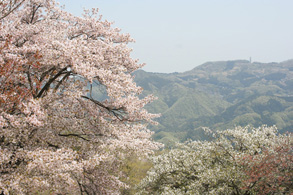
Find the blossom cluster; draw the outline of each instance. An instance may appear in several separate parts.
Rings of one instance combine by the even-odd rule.
[[[244,127],[238,127],[228,130],[215,132],[208,130],[213,138],[211,141],[194,141],[183,144],[179,144],[177,148],[153,158],[154,167],[149,171],[147,176],[138,187],[140,194],[233,194],[291,194],[293,191],[291,184],[293,176],[292,174],[293,162],[292,150],[293,140],[291,134],[282,135],[278,135],[276,127],[271,127],[263,126],[258,128]]]

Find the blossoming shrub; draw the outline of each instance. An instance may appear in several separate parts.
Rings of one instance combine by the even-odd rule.
[[[288,194],[292,193],[292,186],[291,186],[293,175],[292,170],[293,166],[292,155],[292,138],[290,134],[282,135],[278,135],[275,127],[262,126],[258,128],[243,127],[237,127],[231,130],[213,132],[209,131],[212,137],[212,141],[195,141],[182,144],[178,144],[178,148],[171,150],[170,152],[153,158],[154,167],[148,173],[147,177],[143,179],[139,186],[139,194],[177,194],[260,194]]]

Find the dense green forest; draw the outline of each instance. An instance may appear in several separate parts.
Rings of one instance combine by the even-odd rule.
[[[255,62],[251,63],[245,60],[238,60],[235,61],[208,62],[187,72],[166,74],[162,73],[152,73],[141,70],[135,72],[135,82],[144,88],[143,96],[149,94],[154,94],[158,99],[146,107],[151,113],[162,113],[161,117],[157,119],[160,125],[151,127],[156,133],[154,137],[155,139],[168,145],[178,141],[184,141],[188,139],[206,139],[201,127],[208,127],[221,130],[240,125],[241,126],[251,125],[257,127],[263,124],[271,125],[276,125],[281,133],[291,131],[293,126],[293,60],[289,60],[281,63],[261,63]]]

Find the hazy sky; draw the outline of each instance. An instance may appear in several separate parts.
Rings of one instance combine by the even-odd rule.
[[[65,6],[66,10],[76,15],[80,15],[84,8],[98,7],[104,19],[115,22],[114,26],[122,29],[122,32],[127,32],[136,40],[135,44],[129,46],[134,49],[132,56],[139,59],[141,63],[147,63],[143,70],[154,72],[181,72],[189,70],[208,61],[214,61],[244,59],[261,62],[280,62],[293,58],[293,0],[60,0],[59,2]]]

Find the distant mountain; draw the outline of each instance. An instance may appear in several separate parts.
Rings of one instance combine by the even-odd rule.
[[[260,126],[261,124],[276,125],[281,132],[293,131],[293,60],[289,60],[281,63],[251,63],[245,60],[239,60],[235,61],[208,62],[187,72],[166,74],[162,73],[151,73],[140,70],[135,72],[135,80],[138,85],[144,88],[143,95],[150,94],[155,94],[159,99],[146,107],[151,113],[162,113],[162,117],[158,118],[159,126],[151,127],[156,133],[154,138],[166,144],[176,141],[184,141],[188,139],[206,139],[201,127],[209,127],[212,129],[221,129],[232,128],[236,125],[247,126],[245,125]]]

